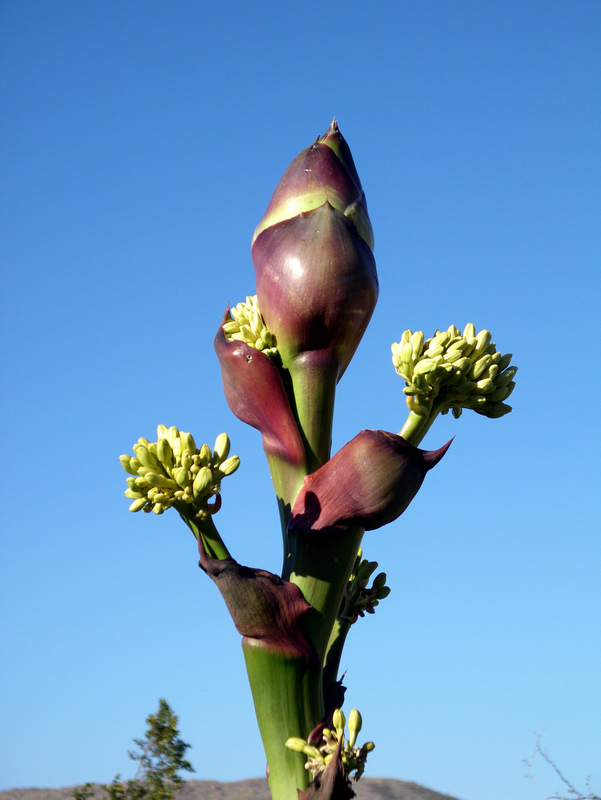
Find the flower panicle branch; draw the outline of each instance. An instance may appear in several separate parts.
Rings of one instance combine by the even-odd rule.
[[[212,449],[205,443],[198,449],[191,433],[180,431],[174,426],[168,428],[160,424],[157,429],[158,442],[153,442],[141,437],[133,447],[134,456],[122,455],[119,459],[124,470],[133,476],[127,479],[128,488],[124,494],[133,501],[128,510],[133,512],[142,511],[160,514],[174,505],[180,510],[188,508],[189,515],[201,520],[219,511],[221,481],[239,468],[240,460],[237,455],[229,456],[230,440],[225,432],[218,436]],[[215,497],[217,502],[209,505],[209,500]]]
[[[362,559],[364,549],[360,548],[358,554],[356,563],[348,583],[338,619],[353,624],[357,621],[359,617],[364,617],[365,613],[374,614],[379,602],[390,594],[391,590],[386,584],[386,573],[381,572],[373,580],[372,585],[368,587],[369,580],[378,567],[378,563]]]
[[[134,456],[122,455],[119,460],[123,468],[130,476],[127,480],[128,488],[124,494],[133,501],[128,509],[133,512],[142,511],[159,515],[173,506],[197,539],[201,538],[208,552],[214,557],[228,558],[230,554],[213,523],[213,517],[221,507],[221,483],[224,478],[234,473],[241,463],[237,455],[229,456],[230,440],[225,432],[218,436],[212,449],[205,443],[198,449],[193,434],[181,431],[175,426],[169,427],[160,424],[157,429],[157,442],[151,442],[142,436],[133,447]]]
[[[239,303],[229,311],[230,319],[221,325],[226,339],[233,341],[243,341],[252,348],[260,351],[271,358],[277,358],[277,345],[275,335],[269,331],[260,312],[256,295],[246,297],[246,301]]]
[[[505,402],[515,389],[514,379],[518,368],[511,364],[512,354],[503,354],[497,349],[490,332],[484,329],[477,333],[474,325],[470,322],[461,333],[453,324],[445,332],[437,330],[434,336],[426,340],[423,331],[405,330],[399,342],[391,344],[393,366],[406,383],[403,390],[410,416],[399,434],[414,444],[419,443],[438,414],[446,414],[450,411],[458,419],[464,409],[470,409],[481,415],[491,418],[498,418],[512,411],[512,407]]]
[[[371,577],[378,567],[378,563],[363,559],[363,549],[359,548],[357,558],[346,587],[340,606],[340,610],[331,632],[324,663],[324,680],[333,685],[339,685],[334,681],[339,672],[342,655],[346,640],[351,628],[357,621],[359,617],[363,617],[367,614],[374,614],[379,602],[390,594],[391,590],[386,584],[387,574],[383,572],[376,575],[371,586],[367,586]]]
[[[313,780],[323,773],[339,750],[346,777],[352,776],[357,782],[363,774],[368,754],[374,750],[375,746],[373,742],[367,742],[360,747],[356,746],[357,737],[362,727],[362,717],[357,709],[351,710],[348,720],[349,736],[345,736],[346,719],[341,709],[335,709],[333,716],[333,729],[324,728],[322,735],[322,744],[318,747],[300,738],[292,737],[286,741],[286,747],[294,751],[302,753],[308,757],[304,767],[311,773]]]

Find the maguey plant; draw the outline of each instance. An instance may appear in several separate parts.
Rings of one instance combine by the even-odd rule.
[[[332,455],[330,451],[336,389],[367,328],[378,298],[378,280],[373,252],[374,238],[363,189],[348,146],[334,121],[326,133],[298,155],[284,174],[251,239],[257,293],[224,312],[214,340],[226,400],[234,415],[260,432],[279,507],[283,553],[282,575],[237,563],[214,524],[221,504],[221,483],[240,466],[226,434],[219,434],[213,446],[197,443],[191,434],[159,424],[156,442],[141,438],[133,447],[134,456],[121,456],[122,467],[129,473],[126,496],[132,500],[130,510],[161,514],[173,506],[197,539],[201,568],[219,589],[239,634],[266,758],[270,788],[274,800],[352,798],[352,778],[360,778],[374,743],[357,744],[363,720],[355,708],[345,717],[342,711],[345,689],[339,674],[342,649],[351,627],[389,594],[385,572],[376,573],[378,564],[362,557],[363,534],[396,520],[410,504],[428,473],[445,455],[450,442],[431,452],[418,447],[439,413],[459,416],[464,408],[492,418],[506,415],[516,369],[496,348],[487,329],[477,333],[472,323],[460,330],[453,325],[426,338],[423,332],[406,330],[392,346],[392,362],[404,385],[408,416],[399,433],[364,429]]]

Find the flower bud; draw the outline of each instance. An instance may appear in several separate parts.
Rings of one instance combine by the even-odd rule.
[[[327,133],[299,155],[284,174],[254,235],[251,253],[255,269],[258,304],[267,327],[275,337],[283,368],[288,371],[298,421],[305,442],[310,470],[319,467],[329,456],[335,387],[350,362],[373,313],[378,295],[378,282],[373,252],[373,235],[362,188],[348,147],[334,121]]]
[[[378,287],[373,251],[373,233],[363,190],[348,146],[334,120],[327,133],[298,155],[283,176],[253,237],[252,252],[256,275],[259,305],[268,328],[275,334],[285,367],[288,358],[306,350],[322,349],[335,345],[341,375],[351,358],[370,318],[377,299]]]
[[[363,335],[375,307],[378,291],[375,263],[372,252],[357,232],[355,225],[326,199],[318,208],[278,223],[264,230],[253,246],[253,259],[255,266],[259,304],[268,329],[275,335],[279,352],[285,367],[296,357],[308,351],[327,351],[339,379],[348,365]]]
[[[362,527],[367,530],[372,530],[394,521],[404,512],[419,489],[427,472],[439,462],[450,445],[450,441],[435,451],[425,451],[412,446],[400,436],[383,431],[363,430],[342,448],[318,470],[305,478],[294,505],[290,525],[292,531],[316,532],[330,530],[341,530],[351,527]]]
[[[352,219],[359,234],[373,251],[374,241],[373,232],[361,183],[349,148],[334,119],[326,134],[300,153],[288,168],[277,186],[266,211],[253,236],[252,244],[263,230],[277,223],[321,206],[327,199],[334,208]]]
[[[352,709],[349,715],[348,725],[349,727],[349,744],[351,748],[354,747],[358,734],[361,730],[362,726],[362,718],[360,712],[356,709]]]

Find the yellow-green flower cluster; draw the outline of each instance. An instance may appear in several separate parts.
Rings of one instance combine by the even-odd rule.
[[[192,434],[180,431],[175,426],[168,428],[160,424],[157,429],[158,442],[151,442],[141,437],[133,447],[134,456],[120,455],[121,466],[132,476],[127,479],[128,488],[124,494],[133,501],[128,510],[136,512],[141,510],[160,514],[173,505],[198,519],[211,515],[219,509],[221,480],[236,471],[240,463],[239,456],[229,456],[230,444],[228,436],[224,433],[218,435],[213,450],[205,443],[198,450]],[[217,495],[215,503],[209,505],[208,500]]]
[[[357,621],[359,616],[363,617],[367,613],[373,614],[380,600],[388,596],[391,590],[386,584],[386,573],[380,573],[374,578],[372,586],[368,588],[368,584],[371,576],[378,566],[378,562],[372,562],[362,559],[363,551],[360,547],[356,562],[348,582],[339,618],[352,624]]]
[[[270,357],[276,356],[277,352],[275,337],[266,327],[258,306],[257,295],[251,297],[247,296],[245,303],[238,303],[235,307],[230,309],[231,319],[223,324],[223,330],[227,339],[243,341],[251,347],[263,352]]]
[[[405,393],[409,410],[423,417],[428,417],[434,408],[436,413],[447,413],[450,408],[457,418],[464,408],[472,409],[478,413],[488,417],[500,417],[513,409],[505,403],[516,385],[513,380],[518,368],[510,365],[512,354],[502,355],[491,340],[491,331],[483,330],[476,334],[474,325],[469,323],[461,333],[454,325],[426,340],[422,331],[405,331],[399,342],[391,344],[392,360],[397,372],[406,382]]]
[[[368,755],[375,747],[374,742],[367,742],[360,748],[355,746],[357,737],[362,727],[362,717],[358,710],[354,709],[350,712],[348,721],[349,737],[346,741],[344,730],[346,723],[345,714],[339,709],[335,709],[333,716],[334,730],[324,729],[323,734],[324,744],[318,748],[297,737],[288,738],[285,746],[294,751],[303,753],[309,757],[304,767],[310,771],[313,779],[323,772],[336,753],[339,743],[342,742],[341,757],[347,776],[354,772],[354,778],[357,782],[365,770],[365,763]]]

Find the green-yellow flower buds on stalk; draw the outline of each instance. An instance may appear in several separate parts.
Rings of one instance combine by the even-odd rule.
[[[368,584],[372,575],[378,567],[378,563],[363,559],[363,550],[360,548],[352,571],[347,584],[334,627],[331,634],[324,663],[324,675],[328,681],[333,681],[335,676],[339,674],[341,657],[346,639],[352,625],[356,623],[359,617],[364,617],[366,613],[373,614],[380,601],[389,595],[391,590],[386,584],[386,573],[382,572],[376,575],[370,588]]]
[[[399,342],[391,344],[392,360],[397,373],[404,379],[406,400],[410,413],[422,419],[416,421],[411,415],[400,435],[417,445],[438,413],[446,414],[450,409],[455,417],[459,417],[463,409],[471,409],[482,415],[492,418],[502,417],[513,409],[505,403],[516,385],[513,380],[518,368],[511,365],[512,355],[499,353],[488,329],[476,333],[474,325],[469,323],[461,333],[454,325],[426,340],[422,331],[405,331]]]
[[[225,322],[222,326],[226,339],[244,342],[254,349],[261,351],[270,357],[274,357],[277,353],[275,336],[268,330],[260,313],[256,295],[251,297],[247,295],[246,302],[238,303],[235,307],[230,309],[231,319]]]
[[[372,586],[368,588],[368,584],[371,576],[378,566],[378,562],[370,562],[362,558],[362,548],[360,548],[355,566],[348,582],[342,607],[338,618],[353,624],[366,613],[373,614],[380,600],[388,596],[391,590],[386,584],[386,573],[379,573],[373,581]]]
[[[236,471],[240,463],[239,456],[229,456],[230,442],[225,432],[218,436],[213,449],[204,443],[199,450],[192,435],[178,430],[175,426],[168,428],[160,424],[157,429],[158,442],[151,442],[141,437],[133,447],[134,456],[122,455],[120,460],[122,467],[133,477],[127,478],[128,488],[124,495],[133,500],[129,510],[136,512],[141,510],[161,514],[173,505],[184,515],[200,520],[214,514],[220,507],[220,491],[222,479]],[[217,498],[213,504],[208,503],[213,497]]]
[[[341,743],[340,753],[345,772],[348,777],[354,771],[354,778],[357,782],[364,772],[367,756],[375,747],[374,742],[367,742],[361,748],[355,747],[357,736],[362,726],[362,720],[361,715],[357,709],[351,710],[348,721],[349,737],[346,741],[344,731],[346,720],[344,714],[340,709],[336,709],[333,714],[333,720],[334,730],[323,729],[323,744],[318,748],[297,737],[291,737],[286,742],[286,747],[309,757],[305,765],[306,769],[310,771],[313,779],[322,774],[330,762],[334,757]]]

